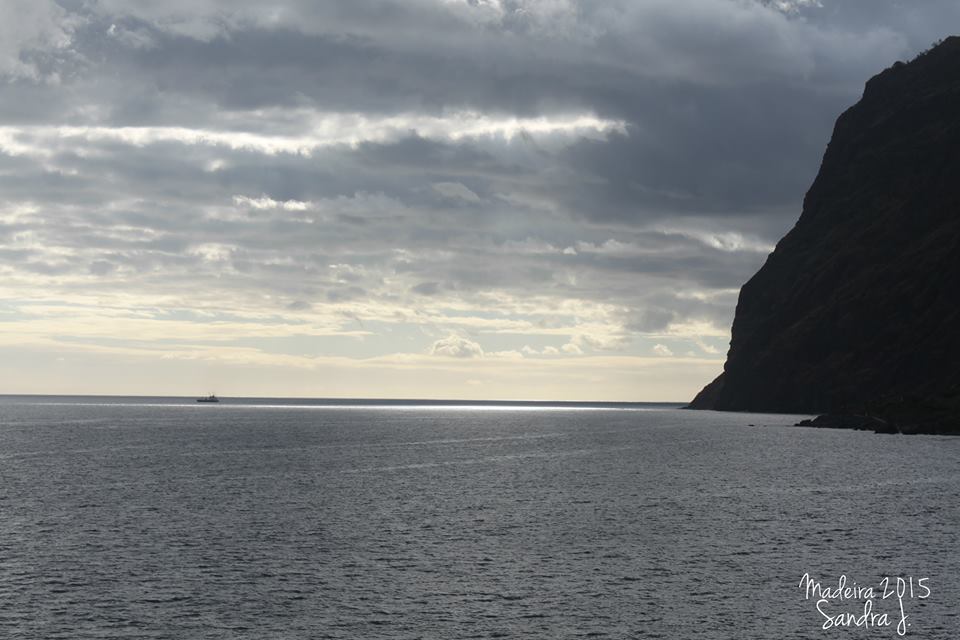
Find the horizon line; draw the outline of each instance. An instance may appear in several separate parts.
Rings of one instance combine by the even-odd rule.
[[[239,400],[273,400],[288,401],[333,402],[352,404],[363,402],[373,402],[407,404],[419,403],[439,405],[499,404],[507,405],[687,405],[690,401],[589,400],[497,399],[405,398],[371,397],[316,397],[294,396],[231,396],[215,395],[220,401]],[[109,398],[195,400],[205,395],[155,395],[121,394],[21,393],[0,393],[0,398],[34,397],[39,398]]]

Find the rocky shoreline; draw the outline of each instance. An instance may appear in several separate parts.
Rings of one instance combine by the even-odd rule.
[[[868,415],[842,414],[825,414],[812,419],[803,419],[794,426],[872,431],[879,434],[906,434],[949,435],[960,436],[960,426],[955,422],[921,422],[910,421],[899,423]]]
[[[795,426],[806,426],[820,428],[835,428],[873,431],[877,433],[894,434],[917,434],[960,435],[960,388],[953,388],[947,393],[933,396],[917,397],[904,396],[888,398],[857,411],[851,410],[821,415],[813,419],[802,420]]]

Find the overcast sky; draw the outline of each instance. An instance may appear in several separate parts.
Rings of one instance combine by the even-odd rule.
[[[624,400],[686,400],[721,370],[738,290],[796,219],[838,114],[858,99],[866,79],[899,59],[909,59],[960,23],[960,2],[950,1],[826,0],[819,2],[740,0],[285,0],[0,0],[0,392],[145,394]]]

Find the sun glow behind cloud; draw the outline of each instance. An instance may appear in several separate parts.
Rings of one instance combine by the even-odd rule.
[[[86,143],[117,143],[140,147],[162,143],[175,143],[185,145],[220,146],[233,150],[247,150],[271,155],[280,153],[310,155],[319,148],[341,145],[354,146],[364,142],[383,142],[404,137],[412,132],[424,137],[457,141],[466,138],[501,138],[508,141],[519,135],[563,135],[600,137],[611,131],[624,132],[625,122],[604,120],[588,115],[527,118],[496,118],[477,113],[457,113],[446,117],[410,116],[394,116],[376,119],[354,114],[317,114],[306,121],[304,134],[296,136],[267,135],[240,130],[230,131],[163,126],[155,127],[54,126],[42,125],[18,126],[0,126],[0,151],[12,155],[50,157],[59,149],[82,150]]]

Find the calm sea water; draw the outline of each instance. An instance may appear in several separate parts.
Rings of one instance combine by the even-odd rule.
[[[796,417],[680,411],[661,407],[605,408],[361,406],[325,407],[165,401],[0,397],[0,637],[15,638],[596,638],[895,638],[902,615],[898,596],[882,598],[882,588],[913,577],[914,595],[902,598],[906,637],[953,640],[960,636],[960,550],[959,540],[960,438],[882,435],[788,427]],[[873,613],[888,612],[889,626],[822,630],[825,619],[798,586],[805,572],[834,590],[841,576],[874,589]],[[828,602],[828,613],[863,613],[866,597]]]

